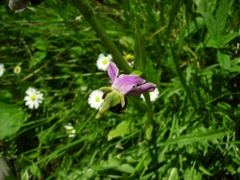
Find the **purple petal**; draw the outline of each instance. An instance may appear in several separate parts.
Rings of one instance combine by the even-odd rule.
[[[112,82],[114,82],[118,74],[119,70],[116,65],[115,63],[111,62],[110,63],[107,70],[108,72],[109,77],[110,77]]]
[[[156,85],[152,83],[147,83],[136,87],[134,87],[125,95],[130,96],[137,96],[147,92],[153,92],[155,89]]]
[[[16,12],[20,12],[24,10],[28,5],[29,4],[29,0],[9,0],[9,8],[16,13]]]
[[[112,85],[112,87],[113,87],[117,89],[123,93],[123,94],[127,94],[133,87],[134,86],[135,86],[145,83],[145,80],[136,75],[125,75],[123,74],[121,75],[117,78],[115,80]]]

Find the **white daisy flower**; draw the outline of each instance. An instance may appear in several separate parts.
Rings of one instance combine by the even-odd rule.
[[[81,21],[83,16],[81,15],[76,17],[75,16],[75,20]]]
[[[110,63],[112,59],[112,55],[110,54],[106,56],[104,54],[100,54],[97,61],[97,65],[98,69],[105,71],[106,71],[109,65],[109,63]]]
[[[101,106],[103,102],[102,95],[103,97],[103,92],[99,90],[94,90],[94,92],[93,90],[89,96],[88,101],[88,102],[91,108],[97,109],[98,110]]]
[[[83,93],[85,93],[87,91],[88,87],[89,86],[84,86],[84,85],[80,87],[80,91]]]
[[[118,142],[115,146],[115,148],[119,150],[123,150],[124,149],[122,145],[121,146],[121,142]]]
[[[26,92],[27,95],[25,96],[24,100],[26,101],[25,104],[27,106],[31,109],[35,108],[36,110],[39,106],[39,104],[41,104],[43,100],[43,94],[35,88],[31,87],[29,87]]]
[[[71,138],[75,137],[76,131],[73,127],[71,123],[69,123],[69,124],[64,126],[67,132],[69,138]]]
[[[20,65],[16,65],[13,70],[13,71],[15,74],[19,74],[21,71],[21,66]]]
[[[3,76],[4,72],[5,72],[5,68],[4,64],[0,64],[0,77]]]
[[[156,87],[155,90],[153,92],[149,92],[150,98],[150,99],[152,102],[156,100],[158,98],[159,94],[159,91]],[[140,97],[145,101],[145,99],[143,95],[142,93]]]
[[[134,64],[134,56],[131,54],[129,53],[125,55],[125,59],[129,65],[129,66],[133,68]]]
[[[129,53],[125,55],[125,58],[127,62],[131,62],[134,61],[134,56],[131,54]]]

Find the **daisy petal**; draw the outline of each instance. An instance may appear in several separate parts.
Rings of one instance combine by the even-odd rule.
[[[94,92],[93,90],[89,96],[88,101],[88,102],[91,108],[98,109],[100,108],[103,102],[102,95],[103,97],[103,92],[99,90],[94,90]]]
[[[39,106],[39,104],[41,104],[43,100],[43,94],[35,88],[29,87],[26,92],[26,96],[24,97],[25,105],[29,107],[27,108],[33,109],[35,108],[36,110]]]
[[[97,60],[97,66],[99,70],[101,70],[106,71],[108,67],[110,62],[111,62],[112,56],[110,55],[104,56],[104,54],[100,54]]]
[[[0,77],[4,74],[5,70],[5,68],[4,64],[0,64]]]

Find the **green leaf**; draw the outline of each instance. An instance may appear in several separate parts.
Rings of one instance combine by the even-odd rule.
[[[131,36],[121,36],[119,40],[119,43],[125,47],[125,48],[129,48],[130,46],[130,49],[133,49],[134,42],[134,38]]]
[[[211,11],[211,8],[212,10],[215,6],[214,1],[204,0],[193,0],[195,3],[197,7],[196,10],[196,12],[201,14],[202,15],[206,12]]]
[[[136,70],[134,71],[130,74],[137,75],[140,77],[143,73],[143,72],[139,70]]]
[[[13,105],[0,102],[0,140],[2,140],[8,137],[13,135],[19,130],[26,118],[23,111],[19,108]]]
[[[231,72],[235,72],[239,73],[240,71],[240,66],[236,66],[232,67],[228,70]]]
[[[141,98],[136,96],[135,96],[130,97],[129,95],[128,100],[129,104],[132,104],[133,105],[135,110],[139,112],[145,112],[148,107],[147,106],[145,102],[143,102]]]
[[[118,124],[116,128],[111,130],[108,134],[107,137],[108,141],[114,138],[123,136],[130,133],[131,128],[130,125],[130,121],[122,121],[122,122]]]
[[[210,39],[206,42],[205,46],[207,47],[214,48],[218,49],[219,48],[218,45],[217,41],[212,39]],[[202,47],[203,49],[203,46]]]
[[[238,72],[239,74],[240,70],[240,64],[239,66],[240,61],[240,58],[235,58],[235,59],[231,61],[231,67],[229,71],[232,72]]]
[[[1,91],[0,89],[0,101],[6,102],[10,102],[13,101],[13,97],[11,93],[7,90],[2,89]]]
[[[238,32],[234,32],[223,36],[222,38],[221,47],[223,47],[238,36]]]
[[[170,35],[173,31],[173,26],[174,28],[172,21],[173,23],[176,18],[177,18],[178,10],[179,12],[180,2],[182,1],[175,0],[175,2],[174,0],[171,8],[170,11],[169,15],[170,14],[169,18],[168,19],[168,27],[166,33],[167,31],[166,35],[169,36],[170,36]]]
[[[172,168],[170,172],[170,174],[168,178],[168,180],[178,180],[179,178],[178,173],[178,169],[176,168]]]
[[[163,142],[159,142],[157,145],[159,146],[157,147],[169,145],[182,143],[183,144],[191,144],[198,141],[202,142],[206,140],[209,140],[221,138],[224,136],[231,134],[233,132],[226,130],[220,130],[218,131],[210,131],[205,133],[201,133],[190,136],[180,136],[177,138],[168,140]]]
[[[134,172],[134,169],[131,165],[127,164],[123,164],[115,168],[117,170],[121,172],[128,173],[129,173],[129,174]]]
[[[216,18],[216,24],[218,28],[218,29],[220,32],[223,31],[225,26],[228,12],[229,6],[229,1],[227,0],[221,0],[219,7],[217,11]]]
[[[83,48],[79,46],[74,46],[76,47],[71,47],[69,50],[69,56],[72,58],[76,58],[80,57],[83,53]]]
[[[133,58],[135,59],[134,61],[134,65],[136,69],[141,71],[144,72],[145,68],[145,63],[146,65],[145,59],[145,55],[144,42],[138,25],[136,21],[135,23],[135,37],[134,54],[135,57]]]
[[[221,68],[225,70],[230,70],[231,65],[230,56],[226,54],[224,54],[219,50],[218,49],[217,55],[217,59]]]
[[[43,59],[44,61],[45,57],[46,59],[47,53],[46,51],[38,51],[33,54],[33,59],[30,60],[29,67],[31,68],[42,62]]]
[[[204,26],[204,21],[202,17],[197,17],[197,18],[190,22],[186,31],[185,32],[185,37],[189,36],[190,35],[195,33]]]
[[[208,171],[205,167],[201,166],[200,165],[199,169],[201,172],[209,176],[213,176],[213,174]]]
[[[202,14],[203,15],[206,10],[207,5],[206,7],[206,1],[204,0],[194,0],[195,3],[197,8],[196,7],[196,12]]]
[[[153,126],[154,125],[151,124],[147,125],[147,126],[145,130],[145,135],[146,139],[150,140],[152,137]]]
[[[204,14],[204,20],[206,24],[209,34],[211,39],[217,42],[218,42],[219,45],[220,43],[221,36],[220,34],[220,30],[218,28],[216,21],[213,16],[213,15],[207,12],[205,13]]]
[[[37,164],[35,163],[33,163],[29,168],[31,173],[36,176],[39,177],[41,176],[40,170]]]
[[[44,37],[38,37],[36,38],[35,39],[35,43],[33,44],[33,48],[34,47],[39,50],[42,51],[47,51],[49,45],[48,40],[43,38]]]
[[[120,158],[113,157],[110,155],[107,161],[103,161],[101,164],[101,169],[107,170],[108,169],[113,169],[120,172],[129,173],[129,174],[134,172],[134,168],[130,165],[126,163],[123,164],[122,161],[122,159]]]
[[[195,165],[195,161],[191,168],[187,168],[184,173],[184,179],[189,180],[187,179],[202,180],[202,174],[197,171],[194,167]]]
[[[121,160],[111,156],[110,155],[107,161],[103,161],[102,165],[101,163],[101,168],[106,169],[112,169],[117,167],[121,165]]]

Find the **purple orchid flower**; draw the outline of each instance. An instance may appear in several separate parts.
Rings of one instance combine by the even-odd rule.
[[[110,63],[107,70],[110,78],[112,82],[112,86],[110,87],[103,87],[99,89],[101,90],[105,90],[106,92],[103,96],[104,101],[96,117],[98,118],[105,112],[109,109],[113,112],[118,113],[123,113],[127,105],[127,100],[126,96],[135,96],[140,95],[147,92],[153,92],[155,89],[156,85],[152,83],[146,83],[146,80],[136,75],[132,74],[128,75],[122,74],[118,76],[119,72],[119,70],[115,64],[115,63],[111,62]]]
[[[153,92],[155,89],[156,85],[152,83],[145,83],[146,81],[147,80],[143,79],[136,75],[128,75],[122,74],[118,77],[119,70],[116,65],[112,62],[110,62],[108,69],[108,74],[111,79],[112,83],[112,88],[118,91],[127,96],[137,96],[147,92]]]

